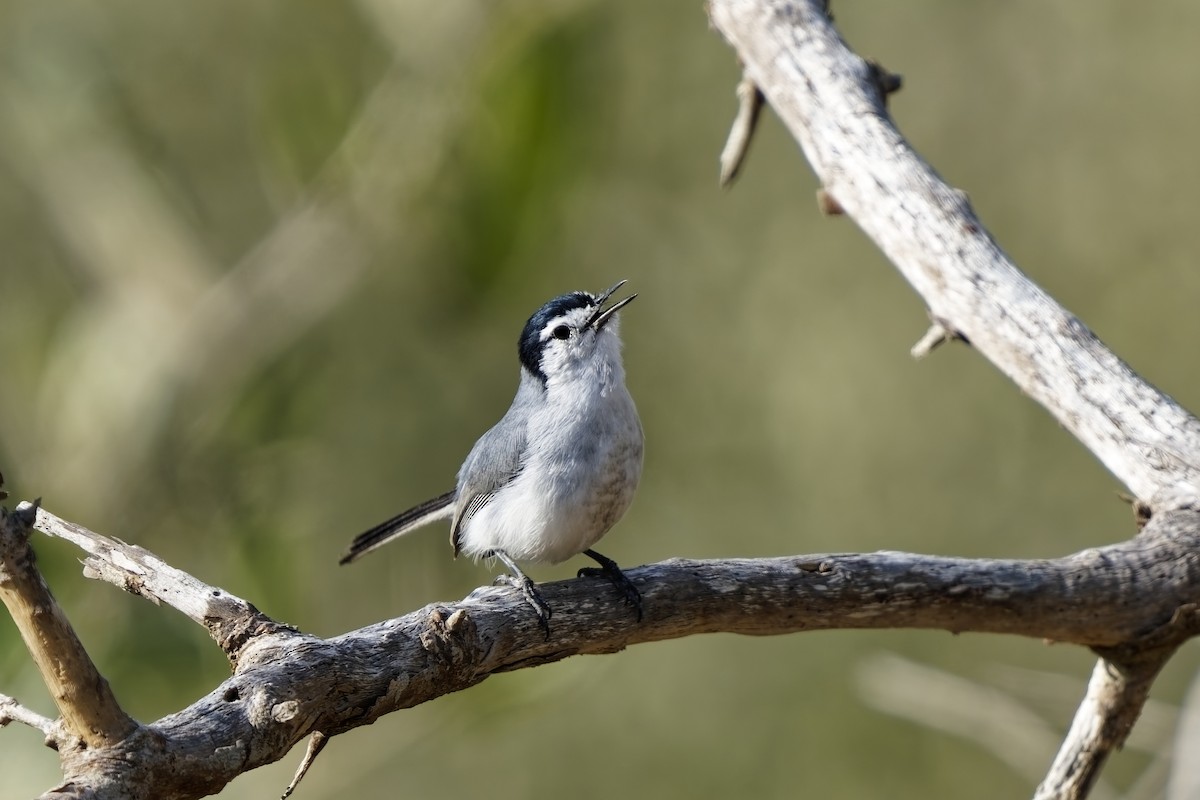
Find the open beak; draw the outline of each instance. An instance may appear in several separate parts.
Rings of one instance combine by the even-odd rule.
[[[595,302],[596,310],[588,321],[587,327],[592,327],[599,332],[612,318],[619,310],[636,298],[636,293],[617,302],[605,310],[603,306],[615,292],[621,288],[627,281],[623,279],[597,297]]]

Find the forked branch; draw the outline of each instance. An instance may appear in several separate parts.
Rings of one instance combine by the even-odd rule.
[[[51,743],[61,751],[80,743],[88,748],[97,749],[116,744],[133,732],[138,725],[120,707],[107,682],[98,671],[36,567],[35,555],[29,544],[29,527],[36,509],[31,503],[14,512],[0,508],[0,598],[8,609],[62,716],[63,730],[48,729],[13,701],[0,714],[36,725],[51,737]]]
[[[912,350],[920,358],[951,337],[966,340],[1047,410],[1136,495],[1140,508],[1179,509],[1194,507],[1200,494],[1200,421],[1133,372],[1082,323],[1022,273],[983,227],[964,193],[946,184],[899,133],[887,112],[880,68],[852,53],[836,31],[821,0],[709,0],[711,21],[735,49],[747,80],[757,86],[800,145],[835,207],[853,219],[890,259],[927,303],[934,325]],[[1122,650],[1122,660],[1102,659],[1066,742],[1037,795],[1040,799],[1085,797],[1107,756],[1123,743],[1148,695],[1149,687],[1174,648],[1156,649],[1142,642]]]
[[[318,733],[317,741],[375,721],[382,715],[475,685],[493,674],[553,662],[573,655],[611,653],[633,644],[714,632],[770,635],[821,629],[918,628],[1015,634],[1100,648],[1164,647],[1194,634],[1196,615],[1180,612],[1200,602],[1200,566],[1187,555],[1200,545],[1200,512],[1178,510],[1156,513],[1135,540],[1049,560],[970,560],[890,552],[715,561],[674,560],[627,570],[643,595],[646,615],[640,623],[605,579],[580,579],[543,584],[543,595],[555,611],[549,641],[516,590],[486,587],[459,602],[438,604],[325,641],[267,621],[243,643],[233,676],[189,708],[145,726],[99,750],[63,754],[68,781],[57,796],[82,796],[101,779],[129,798],[193,798],[217,791],[240,773],[279,759],[306,737]],[[155,586],[159,597],[185,596],[198,581],[174,569],[153,576],[160,561],[140,550],[141,581]],[[85,567],[89,574],[129,589],[123,548],[97,547]],[[112,541],[40,511],[38,528],[83,542]],[[126,765],[123,773],[113,774],[113,765]]]

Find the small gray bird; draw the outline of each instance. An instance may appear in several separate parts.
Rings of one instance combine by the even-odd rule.
[[[454,553],[501,560],[513,575],[502,580],[521,589],[548,637],[551,612],[532,580],[521,571],[516,561],[559,563],[581,552],[600,564],[600,569],[580,569],[579,575],[602,575],[610,580],[642,617],[640,594],[615,562],[590,548],[619,520],[631,504],[642,471],[643,433],[633,400],[626,389],[617,312],[635,298],[636,294],[603,308],[625,280],[602,293],[574,292],[551,299],[529,318],[519,338],[520,380],[514,402],[501,420],[477,441],[459,470],[455,489],[412,508],[358,535],[339,562],[343,565],[423,525],[449,517]]]

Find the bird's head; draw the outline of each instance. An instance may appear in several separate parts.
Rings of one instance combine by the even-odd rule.
[[[554,379],[568,379],[573,376],[591,373],[596,368],[607,370],[614,362],[619,365],[620,353],[617,312],[635,298],[636,293],[605,307],[608,299],[627,282],[623,280],[599,295],[580,291],[562,295],[547,302],[528,319],[519,340],[519,356],[523,367],[545,385]]]

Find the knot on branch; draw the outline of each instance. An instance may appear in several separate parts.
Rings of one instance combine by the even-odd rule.
[[[919,360],[929,355],[932,351],[946,342],[957,341],[970,344],[968,337],[954,326],[947,320],[930,312],[929,316],[931,323],[929,328],[920,340],[911,348],[910,353],[914,359]]]
[[[1118,493],[1118,497],[1131,506],[1137,531],[1141,532],[1156,515],[1172,513],[1200,512],[1200,497],[1194,487],[1183,485],[1165,487],[1148,500],[1140,498],[1124,493]]]
[[[890,72],[874,59],[867,59],[868,78],[877,91],[882,105],[887,108],[889,95],[899,91],[903,85],[903,79],[901,75]]]
[[[440,661],[457,667],[464,663],[478,648],[478,634],[475,622],[465,609],[459,609],[447,615],[447,610],[443,608],[434,608],[426,619],[426,626],[419,636],[422,648]]]
[[[281,634],[285,636],[301,636],[301,632],[293,626],[275,621],[260,611],[253,604],[245,603],[249,614],[232,616],[224,613],[207,614],[203,622],[214,640],[226,655],[235,671],[239,665],[239,661],[247,645],[258,638],[274,634]],[[245,602],[238,599],[238,609]],[[214,595],[221,591],[214,589]]]
[[[1148,519],[1157,514],[1174,511],[1188,511],[1195,512],[1200,511],[1200,491],[1197,487],[1185,484],[1177,484],[1159,489],[1148,501],[1137,499],[1133,501],[1135,514],[1143,515]]]
[[[41,500],[40,498],[32,502],[22,501],[12,512],[0,506],[0,582],[22,570],[31,570],[35,568],[36,558],[34,551],[29,545],[29,539]]]
[[[816,196],[818,209],[821,214],[825,216],[840,216],[845,214],[845,210],[827,188],[823,187],[817,190]]]

